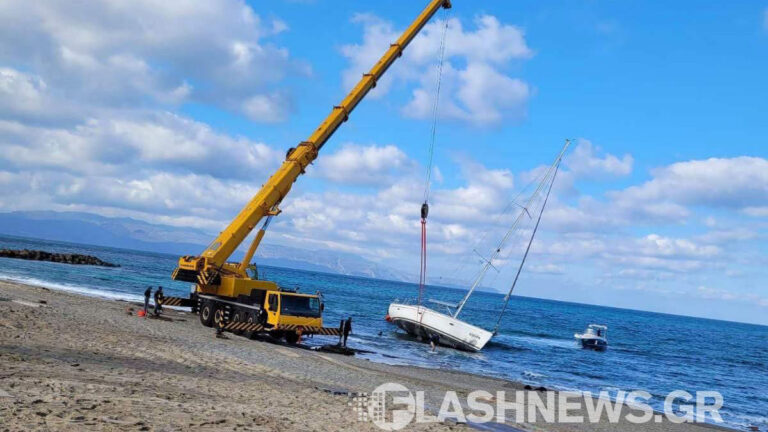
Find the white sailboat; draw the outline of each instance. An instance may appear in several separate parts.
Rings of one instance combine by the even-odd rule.
[[[388,315],[391,321],[406,332],[425,341],[430,341],[437,335],[439,344],[457,349],[469,351],[480,351],[491,338],[493,334],[489,331],[460,320],[450,315],[438,312],[418,304],[391,303],[389,307]]]
[[[413,336],[425,341],[436,340],[441,345],[457,349],[476,352],[481,350],[491,339],[497,331],[530,249],[553,185],[560,163],[570,143],[568,140],[554,162],[543,176],[537,187],[521,210],[514,222],[494,251],[489,259],[485,260],[483,266],[466,294],[458,304],[429,300],[433,303],[447,307],[447,313],[442,313],[422,305],[420,300],[416,302],[395,302],[390,304],[386,319]],[[517,231],[524,216],[531,217],[528,210],[537,198],[541,196],[546,190],[539,214],[513,282],[504,300],[504,305],[497,321],[495,331],[489,331],[461,320],[458,317],[471,296],[483,280],[487,272],[501,253],[503,248],[513,233]],[[422,223],[426,217],[422,207]],[[424,266],[424,256],[422,256],[422,266]],[[422,273],[422,286],[425,277]]]

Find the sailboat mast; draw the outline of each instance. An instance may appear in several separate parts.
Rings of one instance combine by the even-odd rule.
[[[475,280],[467,293],[458,305],[456,310],[453,315],[453,318],[457,318],[462,309],[469,298],[482,280],[484,276],[490,267],[492,263],[492,258],[488,260],[487,259],[486,263],[478,276]]]
[[[486,273],[493,264],[493,260],[496,259],[501,252],[502,248],[509,238],[516,230],[524,214],[528,214],[528,209],[545,185],[547,179],[559,164],[570,144],[570,140],[566,140],[566,143],[553,164],[548,169],[542,180],[525,204],[512,225],[498,245],[491,257],[486,262],[467,293],[458,305],[452,317],[457,318],[459,314],[470,297],[482,281]]]
[[[505,298],[503,307],[493,332],[495,335],[500,325],[500,322],[506,310],[509,300],[518,280],[532,245],[534,238],[539,226],[545,208],[557,175],[562,158],[565,152],[570,144],[570,140],[566,140],[566,143],[554,165],[554,171],[551,178],[548,189],[541,208],[535,225],[523,256],[512,284]]]

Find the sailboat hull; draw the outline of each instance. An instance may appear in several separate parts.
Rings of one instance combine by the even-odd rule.
[[[411,335],[417,337],[426,342],[434,335],[438,336],[440,345],[462,350],[474,352],[480,351],[493,336],[491,332],[444,314],[422,306],[394,303],[389,306],[390,321]]]

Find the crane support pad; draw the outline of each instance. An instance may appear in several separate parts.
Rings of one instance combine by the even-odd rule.
[[[302,334],[317,334],[322,335],[337,336],[341,334],[341,330],[339,328],[317,327],[312,326],[290,325],[280,325],[276,328],[279,330],[288,331],[294,331],[298,332],[300,329]]]
[[[257,332],[264,330],[264,326],[260,324],[256,323],[251,323],[235,321],[236,322],[231,322],[224,326],[224,330],[229,331]]]
[[[161,297],[159,303],[163,306],[176,306],[189,307],[193,306],[193,302],[190,298],[168,297]]]

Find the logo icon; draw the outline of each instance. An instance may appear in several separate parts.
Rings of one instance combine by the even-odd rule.
[[[357,414],[358,421],[371,421],[379,428],[386,431],[394,431],[401,430],[413,421],[416,410],[416,401],[412,393],[404,385],[397,383],[386,383],[379,386],[370,394],[362,393],[352,397],[349,404]]]

